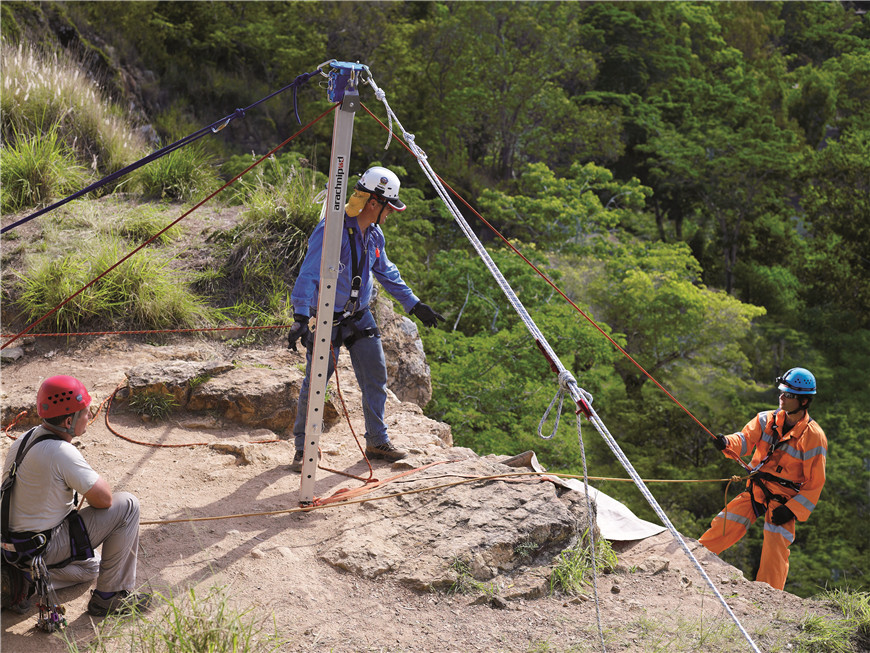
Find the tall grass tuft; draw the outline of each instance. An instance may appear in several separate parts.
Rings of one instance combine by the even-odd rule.
[[[142,205],[127,215],[123,216],[117,228],[120,234],[134,242],[141,243],[151,238],[165,228],[169,221],[164,212],[152,206]],[[155,238],[154,244],[165,245],[180,237],[181,229],[179,225],[174,225]]]
[[[300,165],[290,156],[269,159],[241,180],[241,194],[245,206],[238,226],[215,237],[229,250],[223,276],[236,303],[232,309],[258,322],[289,318],[292,314],[287,289],[295,276],[307,250],[307,239],[320,218],[320,206],[313,201],[322,186],[323,176],[310,169]]]
[[[117,267],[95,284],[71,300],[42,323],[43,328],[49,326],[62,332],[75,332],[84,325],[141,329],[153,329],[200,326],[211,322],[211,312],[198,296],[189,291],[182,273],[169,266],[169,258],[157,251],[145,249]],[[82,238],[75,248],[65,255],[38,255],[29,260],[12,293],[14,304],[30,322],[40,318],[126,255],[126,245],[116,237],[100,236],[88,242]]]
[[[801,633],[795,645],[795,653],[849,653],[870,650],[870,593],[836,589],[823,592],[816,598],[840,610],[843,615],[843,619],[832,619],[813,614],[807,615],[801,622]]]
[[[199,143],[177,149],[139,169],[135,175],[135,180],[145,196],[151,198],[186,201],[203,198],[220,186],[220,178],[212,156]]]
[[[29,136],[21,134],[16,129],[12,130],[14,136],[9,145],[2,147],[2,163],[0,167],[0,206],[3,212],[12,212],[28,207],[46,205],[53,199],[80,188],[87,179],[87,170],[76,163],[74,155],[60,137],[57,125],[52,125],[45,134]]]
[[[159,594],[155,596],[155,607],[142,617],[108,618],[96,626],[96,636],[87,649],[81,649],[76,642],[64,633],[69,653],[111,653],[122,650],[131,653],[203,653],[207,652],[258,653],[272,653],[286,649],[288,642],[280,636],[274,623],[267,629],[264,623],[256,618],[252,608],[240,610],[232,606],[226,588],[212,587],[203,595],[198,595],[193,588],[180,597]]]
[[[79,162],[99,174],[111,173],[138,159],[145,151],[144,143],[123,117],[120,109],[104,99],[100,86],[86,75],[77,63],[55,53],[46,56],[23,42],[16,47],[5,42],[0,45],[0,67],[3,71],[3,87],[0,93],[0,113],[2,117],[2,136],[5,143],[15,143],[20,135],[33,136],[46,133],[55,128],[59,139],[75,152]]]

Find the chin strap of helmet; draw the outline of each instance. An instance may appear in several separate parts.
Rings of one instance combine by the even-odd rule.
[[[43,421],[42,426],[53,433],[63,432],[71,437],[75,437],[75,428],[84,411],[78,411],[73,414],[71,423],[69,427],[51,424],[44,420]]]
[[[375,225],[379,225],[383,216],[384,211],[387,205],[387,201],[381,202],[379,200],[380,207],[381,207],[377,218],[374,223]]]
[[[802,412],[806,412],[807,409],[802,402],[798,409],[791,411],[787,411],[785,412],[789,415],[794,415]],[[798,400],[801,401],[801,399]]]

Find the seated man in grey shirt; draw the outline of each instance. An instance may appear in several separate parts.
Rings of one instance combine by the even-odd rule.
[[[18,457],[18,465],[8,501],[8,530],[12,535],[45,534],[50,538],[42,554],[55,589],[80,582],[89,582],[96,577],[96,586],[88,605],[88,612],[94,616],[128,613],[148,606],[150,594],[134,594],[139,534],[139,503],[136,497],[126,492],[113,493],[109,485],[87,462],[71,440],[84,434],[88,424],[88,409],[91,399],[84,385],[74,377],[61,375],[45,379],[37,393],[37,412],[44,422],[11,444],[3,469],[3,481],[7,478]],[[76,514],[76,493],[83,495],[89,505]],[[6,541],[4,532],[3,555],[14,555],[15,548]],[[102,557],[95,556],[91,550],[102,544]],[[91,555],[82,561],[82,547]]]

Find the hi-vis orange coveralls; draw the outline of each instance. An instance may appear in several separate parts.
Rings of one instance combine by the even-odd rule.
[[[744,456],[756,448],[749,467],[758,473],[747,482],[747,490],[736,497],[713,520],[710,528],[699,538],[700,544],[717,554],[739,541],[759,516],[765,516],[762,553],[756,580],[765,582],[776,589],[783,589],[788,573],[789,546],[794,541],[795,519],[779,526],[770,522],[771,512],[780,505],[786,505],[799,521],[806,521],[816,505],[825,482],[827,439],[821,427],[805,413],[802,419],[783,435],[786,413],[782,410],[761,412],[743,428],[742,432],[726,436],[727,444],[726,451]]]

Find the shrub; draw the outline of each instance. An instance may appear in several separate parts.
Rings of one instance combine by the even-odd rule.
[[[289,303],[288,289],[307,251],[307,239],[320,218],[320,206],[313,201],[321,187],[322,176],[314,171],[297,165],[287,165],[287,159],[272,159],[261,164],[243,184],[244,209],[238,226],[217,236],[217,240],[229,249],[224,274],[239,313],[243,312],[259,321],[268,320],[270,314],[281,319],[288,318],[292,313]],[[253,174],[264,166],[265,170]]]
[[[252,608],[241,610],[232,605],[226,588],[212,586],[202,596],[192,588],[177,598],[170,593],[154,595],[154,608],[145,619],[140,616],[107,618],[95,626],[98,634],[85,651],[89,653],[105,653],[122,650],[131,653],[199,653],[203,652],[272,653],[286,649],[287,642],[280,637],[274,622],[267,631],[264,621],[256,619]],[[69,631],[62,631],[69,653],[83,652]]]
[[[557,589],[566,594],[577,594],[581,592],[584,586],[588,582],[587,578],[598,571],[613,570],[617,563],[617,558],[609,542],[601,537],[595,541],[595,557],[596,569],[593,569],[592,550],[592,545],[589,541],[588,528],[582,538],[573,546],[561,552],[551,574],[550,585],[551,593]]]

